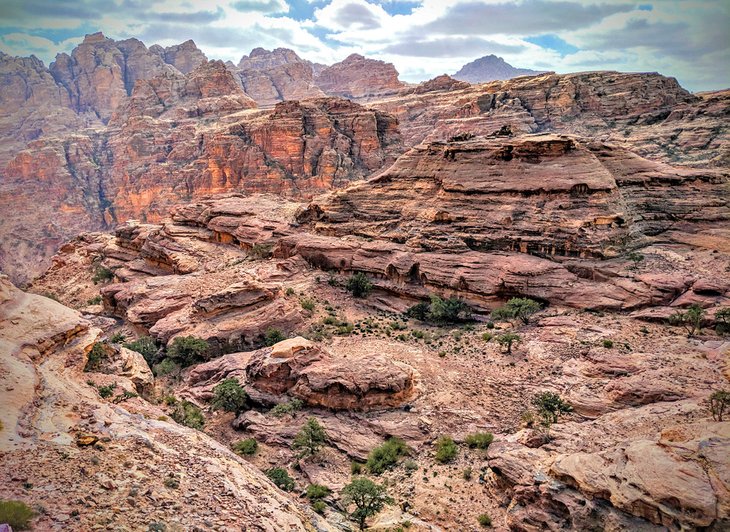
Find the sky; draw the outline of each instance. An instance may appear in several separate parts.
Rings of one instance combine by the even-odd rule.
[[[419,82],[443,73],[453,74],[465,63],[492,53],[517,67],[556,71],[560,73],[591,70],[648,71],[676,77],[684,87],[694,91],[730,88],[730,0],[642,0],[638,2],[623,0],[176,0],[2,0],[0,7],[0,50],[11,55],[35,55],[48,65],[59,51],[69,53],[89,33],[100,31],[114,39],[135,37],[147,44],[172,45],[192,38],[209,59],[238,61],[253,48],[290,47],[305,59],[330,65],[354,53],[394,63],[404,81]]]

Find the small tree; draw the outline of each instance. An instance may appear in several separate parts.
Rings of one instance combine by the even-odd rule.
[[[541,417],[543,425],[549,433],[550,425],[558,422],[559,417],[564,414],[574,411],[571,405],[565,401],[556,393],[545,391],[534,396],[532,400],[533,405],[536,407],[538,415]]]
[[[541,310],[542,306],[538,302],[528,298],[512,298],[504,305],[495,309],[492,313],[492,318],[511,321],[513,319],[520,319],[525,325],[528,324],[531,316]]]
[[[320,448],[326,441],[327,435],[324,429],[315,417],[310,417],[296,436],[292,444],[292,448],[299,451],[299,459],[316,454]]]
[[[216,410],[221,409],[230,412],[238,413],[245,408],[248,397],[244,389],[235,378],[229,378],[224,380],[213,388],[213,398],[211,404],[212,408]]]
[[[462,300],[455,297],[444,299],[432,294],[431,299],[431,303],[429,307],[428,318],[434,321],[444,323],[455,323],[467,320],[471,318],[471,310],[468,304]]]
[[[384,487],[366,478],[356,478],[342,489],[342,501],[346,509],[353,505],[356,507],[350,514],[350,517],[358,523],[360,530],[364,530],[366,520],[380,512],[386,504],[393,504],[393,499],[388,496]]]
[[[724,413],[727,409],[730,409],[730,391],[720,390],[713,393],[708,400],[711,413],[714,420],[717,421],[722,422]]]
[[[692,336],[701,331],[701,325],[704,315],[704,309],[697,304],[692,304],[685,312],[679,311],[676,312],[669,318],[670,324],[682,326],[687,332],[688,336]]]
[[[183,366],[188,366],[200,360],[207,351],[209,346],[205,340],[194,336],[186,336],[184,337],[176,337],[167,351],[168,357]]]
[[[716,332],[719,334],[726,334],[730,332],[730,307],[727,307],[716,311],[715,315],[716,327]]]
[[[354,297],[361,298],[367,297],[372,290],[373,286],[371,282],[363,272],[357,272],[348,279],[346,289],[352,293]]]
[[[521,336],[515,333],[507,332],[507,333],[497,336],[496,340],[502,347],[506,347],[506,353],[511,355],[512,351],[512,346],[521,342]]]

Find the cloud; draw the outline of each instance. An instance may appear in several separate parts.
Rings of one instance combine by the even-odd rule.
[[[254,11],[265,13],[285,13],[289,11],[289,6],[282,0],[239,0],[232,3],[231,7],[236,10],[245,12]]]
[[[413,40],[400,42],[389,45],[382,49],[380,52],[413,57],[472,57],[479,54],[502,54],[517,53],[525,50],[525,46],[517,44],[503,44],[495,41],[477,37],[444,37],[430,40]]]
[[[580,28],[596,24],[612,14],[634,10],[634,4],[590,4],[568,1],[526,0],[522,2],[487,3],[474,1],[466,3],[460,3],[450,8],[443,16],[416,30],[423,33],[433,32],[445,34],[476,35],[503,34],[528,35]]]

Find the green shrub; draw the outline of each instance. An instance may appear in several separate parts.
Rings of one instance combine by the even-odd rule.
[[[491,517],[487,514],[485,512],[485,514],[478,515],[477,520],[480,526],[487,528],[492,526],[492,521]]]
[[[272,346],[282,341],[286,340],[287,337],[285,335],[280,329],[271,327],[265,331],[264,338],[264,344],[267,346]]]
[[[106,282],[111,280],[114,278],[114,274],[112,270],[101,265],[97,265],[95,269],[92,278],[92,283],[97,284],[100,282]]]
[[[11,526],[15,530],[26,530],[30,528],[30,522],[37,513],[22,501],[12,500],[0,500],[0,523],[7,524]]]
[[[508,320],[517,319],[521,320],[524,324],[528,324],[531,316],[542,309],[542,305],[536,301],[528,298],[512,298],[504,305],[496,309],[492,312],[492,316],[496,319]]]
[[[725,335],[730,333],[730,307],[720,309],[715,312],[716,332],[721,335]]]
[[[318,514],[323,514],[327,506],[325,502],[321,500],[315,500],[312,504],[312,509]]]
[[[289,475],[285,469],[278,467],[269,469],[266,473],[267,476],[276,486],[285,491],[289,491],[293,490],[295,486],[294,481]]]
[[[357,475],[361,474],[362,470],[362,466],[363,465],[358,462],[354,461],[352,461],[350,465],[351,473],[353,475]]]
[[[217,410],[220,409],[230,412],[238,413],[245,408],[248,397],[244,389],[235,378],[229,378],[224,380],[213,388],[213,398],[211,404],[212,408]]]
[[[293,296],[295,294],[295,290],[291,287],[288,287],[285,291],[285,295],[289,296]]]
[[[285,415],[293,415],[300,410],[303,406],[303,402],[300,400],[295,398],[288,402],[276,404],[273,408],[268,412],[275,417],[282,417]]]
[[[471,480],[473,471],[472,467],[466,467],[462,472],[462,478],[467,481]]]
[[[157,377],[162,377],[168,375],[180,373],[181,367],[169,358],[164,358],[161,362],[157,364],[152,367],[153,374]]]
[[[154,340],[149,336],[142,336],[131,342],[128,342],[123,344],[126,348],[140,353],[150,366],[154,363],[159,349]]]
[[[406,311],[406,316],[422,321],[429,321],[439,323],[457,323],[469,320],[472,313],[471,309],[466,302],[455,297],[444,299],[433,294],[430,298],[430,303],[422,302],[412,306]]]
[[[465,442],[469,448],[487,449],[494,439],[493,434],[486,432],[478,432],[476,433],[470,434],[465,438]]]
[[[124,333],[120,332],[116,332],[110,337],[109,342],[114,344],[118,344],[122,343],[126,340],[126,336]]]
[[[102,361],[107,358],[107,353],[104,344],[101,342],[95,342],[90,351],[88,355],[87,363],[84,369],[87,372],[92,371],[96,371],[99,367]]]
[[[97,295],[87,300],[87,304],[90,305],[96,305],[101,304],[103,300],[101,295]]]
[[[366,463],[367,468],[371,474],[378,475],[382,474],[385,470],[389,469],[396,465],[399,459],[408,453],[408,447],[402,440],[393,437],[371,451],[368,456]]]
[[[116,383],[111,383],[113,384],[98,386],[97,388],[99,395],[103,398],[108,398],[112,396],[116,387]]]
[[[316,305],[315,301],[313,299],[305,298],[307,299],[302,299],[300,302],[302,309],[312,312],[315,309]]]
[[[416,461],[408,459],[410,460],[405,460],[403,464],[404,469],[410,474],[417,470],[418,470],[418,465]]]
[[[183,337],[176,337],[170,346],[167,350],[167,356],[184,367],[188,366],[200,361],[208,350],[209,346],[206,340],[193,336],[187,336]]]
[[[436,449],[435,460],[441,463],[448,463],[454,460],[458,453],[458,447],[454,441],[450,436],[441,436],[436,443]]]
[[[327,434],[316,418],[310,417],[295,437],[291,447],[299,452],[298,458],[302,458],[316,454],[320,447],[326,442]]]
[[[258,449],[258,445],[257,441],[253,438],[248,438],[239,441],[233,444],[232,448],[235,453],[244,456],[250,456],[256,453]]]
[[[355,509],[350,513],[350,517],[358,522],[360,530],[364,529],[366,520],[370,517],[376,515],[387,504],[392,504],[393,500],[387,495],[384,487],[366,478],[361,477],[353,480],[342,489],[342,503],[346,509],[355,504]]]
[[[306,490],[306,496],[311,500],[321,499],[329,495],[331,491],[329,487],[319,484],[310,484]]]
[[[538,415],[542,418],[542,423],[548,430],[553,423],[557,423],[559,416],[572,412],[572,406],[561,398],[558,394],[547,391],[535,395],[532,400],[533,405],[536,407]]]
[[[608,349],[613,348],[614,343],[613,342],[611,339],[605,339],[602,341],[603,347]]]
[[[482,334],[482,340],[488,343],[489,342],[491,341],[494,336],[492,333],[486,332]]]
[[[374,287],[371,282],[363,272],[357,272],[349,278],[346,285],[346,289],[351,292],[354,297],[361,298],[367,297]]]
[[[203,429],[205,422],[202,410],[189,401],[184,400],[175,404],[175,405],[170,417],[178,423],[194,429],[201,430]]]

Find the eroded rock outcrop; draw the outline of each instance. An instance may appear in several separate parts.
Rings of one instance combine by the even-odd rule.
[[[392,64],[377,60],[366,58],[358,54],[352,54],[343,61],[330,66],[322,70],[315,78],[315,84],[328,95],[359,99],[385,95],[395,93],[404,87],[403,83],[399,81],[397,71]]]
[[[0,434],[0,477],[3,497],[26,501],[28,505],[41,504],[47,510],[33,520],[34,528],[46,530],[74,527],[93,527],[101,518],[125,528],[146,528],[152,521],[189,529],[212,517],[222,526],[273,529],[310,530],[316,518],[308,516],[271,484],[264,475],[207,435],[169,421],[156,420],[155,407],[140,398],[133,397],[120,404],[105,401],[91,384],[96,374],[83,372],[87,355],[99,332],[75,311],[49,299],[17,290],[4,276],[0,280],[0,341],[3,347],[0,377],[3,388],[3,407],[0,412],[4,428]],[[177,479],[174,497],[186,499],[184,514],[164,501],[173,501],[163,481],[169,477]],[[184,457],[174,450],[181,444],[187,450]],[[30,491],[23,483],[44,487]],[[202,497],[201,493],[218,493],[219,497]],[[114,376],[122,389],[124,377]],[[329,528],[323,521],[315,526]]]

